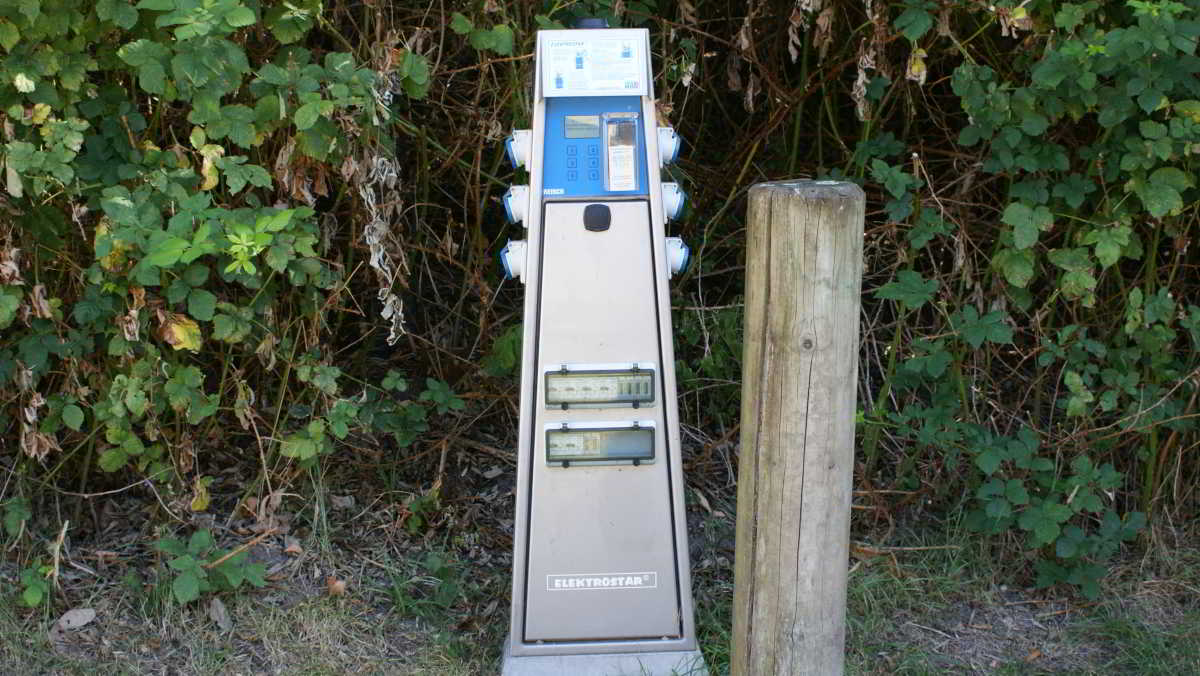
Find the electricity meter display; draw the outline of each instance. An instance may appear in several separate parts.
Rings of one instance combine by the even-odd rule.
[[[548,425],[546,431],[546,464],[567,467],[573,464],[648,464],[654,462],[654,429],[652,425],[640,423],[612,423],[602,427],[561,428]]]
[[[550,371],[546,373],[546,405],[551,408],[625,406],[639,407],[654,405],[654,371],[639,369],[633,370]]]
[[[638,113],[609,113],[604,116],[605,132],[606,164],[605,181],[607,191],[631,191],[637,189],[637,133]]]
[[[573,139],[600,138],[600,120],[598,115],[566,115],[564,118],[564,132],[565,138]]]

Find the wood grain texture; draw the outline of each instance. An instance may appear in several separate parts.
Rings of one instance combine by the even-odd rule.
[[[733,676],[841,675],[844,663],[845,607],[851,497],[864,212],[863,190],[851,183],[824,181],[790,181],[758,184],[749,193],[745,320],[732,659]]]

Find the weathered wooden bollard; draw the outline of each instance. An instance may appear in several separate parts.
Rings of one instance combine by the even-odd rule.
[[[739,474],[732,659],[733,676],[841,675],[844,663],[846,589],[852,481],[865,196],[857,185],[846,182],[804,180],[756,184],[749,193],[741,434]]]

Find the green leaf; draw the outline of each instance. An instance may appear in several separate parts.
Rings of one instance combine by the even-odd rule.
[[[1077,69],[1073,68],[1071,63],[1058,52],[1052,52],[1045,58],[1036,64],[1031,71],[1033,83],[1040,89],[1055,89],[1069,76],[1073,75]]]
[[[305,36],[314,25],[315,17],[322,11],[320,0],[308,0],[301,2],[293,2],[281,3],[266,12],[265,21],[273,34],[282,44],[290,44],[298,41]]]
[[[199,597],[200,589],[200,578],[193,572],[190,571],[179,574],[172,583],[172,592],[177,601],[181,603],[188,603],[195,600]]]
[[[1023,505],[1028,504],[1030,496],[1025,486],[1024,482],[1018,479],[1011,479],[1006,483],[1005,496],[1010,502],[1016,505]]]
[[[182,274],[182,278],[190,287],[197,287],[202,285],[207,281],[210,271],[208,267],[202,264],[197,263],[189,266]]]
[[[20,34],[18,28],[11,22],[6,19],[0,19],[0,46],[3,46],[5,50],[11,52],[20,39]]]
[[[404,58],[405,83],[411,82],[417,85],[428,85],[430,72],[428,61],[424,56],[415,53],[411,51],[407,51]]]
[[[1061,180],[1054,186],[1053,195],[1058,198],[1062,199],[1072,208],[1078,209],[1089,194],[1095,191],[1096,187],[1093,181],[1079,174],[1072,173]]]
[[[1040,519],[1034,525],[1033,529],[1034,541],[1037,546],[1040,546],[1054,542],[1061,532],[1060,526],[1052,520],[1046,519]]]
[[[1039,231],[1048,231],[1054,222],[1053,214],[1044,206],[1031,207],[1021,202],[1014,202],[1008,206],[1002,216],[1002,221],[1014,227],[1013,233],[1014,245],[1018,250],[1027,249],[1037,242]]]
[[[1120,258],[1122,250],[1129,244],[1131,232],[1130,226],[1118,225],[1111,227],[1094,229],[1086,233],[1082,239],[1082,243],[1094,245],[1095,256],[1103,268],[1113,265]]]
[[[98,461],[99,467],[105,472],[113,472],[123,468],[127,461],[127,455],[121,448],[110,448],[103,452]]]
[[[514,35],[512,30],[509,26],[502,24],[492,27],[493,41],[492,50],[498,54],[506,56],[513,54],[514,39]]]
[[[919,187],[922,183],[920,180],[906,173],[898,167],[894,167],[879,159],[873,159],[871,165],[871,170],[873,178],[884,185],[885,189],[895,198],[900,199],[906,197],[909,190]]]
[[[1067,415],[1072,417],[1085,415],[1088,411],[1088,404],[1094,401],[1094,395],[1083,381],[1081,375],[1075,371],[1066,371],[1064,381],[1071,393],[1067,401]]]
[[[39,605],[43,599],[44,595],[43,589],[41,585],[32,585],[24,587],[22,594],[22,602],[27,606],[31,608]]]
[[[23,499],[17,498],[9,500],[5,504],[4,518],[3,522],[5,531],[14,539],[20,533],[24,523],[33,515],[29,507],[28,502]]]
[[[211,532],[207,529],[199,529],[193,533],[188,542],[188,551],[196,556],[200,556],[209,549],[213,547],[214,543]]]
[[[1068,249],[1056,249],[1052,250],[1048,253],[1047,257],[1052,263],[1061,268],[1068,271],[1080,271],[1091,270],[1093,265],[1092,261],[1086,248],[1077,247]]]
[[[917,309],[933,298],[938,286],[938,280],[925,280],[919,273],[909,270],[903,270],[896,274],[897,279],[881,287],[875,292],[875,296],[879,298],[901,302],[909,309]]]
[[[155,548],[160,551],[170,554],[175,557],[186,555],[186,549],[184,545],[180,540],[174,538],[166,537],[158,540],[155,544]]]
[[[1032,249],[1019,250],[1006,248],[1000,250],[993,259],[993,265],[1001,270],[1006,280],[1011,284],[1017,287],[1024,288],[1034,276],[1034,255]]]
[[[168,237],[156,243],[143,260],[149,264],[161,267],[168,267],[175,264],[180,258],[190,245],[190,241],[177,237]]]
[[[987,502],[985,509],[987,516],[994,519],[1000,519],[1009,517],[1012,513],[1011,506],[1009,502],[1003,498],[997,498]]]
[[[97,17],[103,21],[108,21],[121,28],[128,30],[136,24],[138,17],[138,12],[125,0],[100,0],[95,4]]]
[[[192,288],[183,279],[176,279],[171,282],[166,291],[166,295],[168,303],[173,304],[181,302],[186,299]]]
[[[285,438],[281,446],[280,452],[283,456],[304,460],[315,456],[318,451],[317,443],[309,437],[299,434],[293,434]]]
[[[193,318],[204,321],[211,321],[214,315],[215,308],[217,301],[217,297],[209,291],[197,288],[192,290],[188,296],[188,312]]]
[[[1004,321],[1006,314],[999,310],[980,316],[973,306],[968,305],[959,313],[955,313],[951,318],[962,339],[977,350],[985,341],[1000,344],[1011,344],[1013,335],[1012,328]]]
[[[1089,13],[1094,11],[1098,6],[1095,2],[1080,3],[1082,4],[1070,3],[1064,3],[1055,15],[1054,22],[1055,26],[1069,33],[1082,23]]]
[[[321,116],[321,101],[314,101],[300,106],[296,111],[294,117],[296,129],[302,131],[313,127]]]
[[[266,581],[265,577],[267,570],[265,563],[252,563],[243,565],[242,572],[246,581],[256,588],[261,588],[266,585]]]
[[[286,86],[291,80],[291,76],[287,70],[271,63],[267,63],[259,70],[258,75],[263,81],[276,86]]]
[[[985,475],[990,476],[995,473],[1002,463],[1001,453],[994,447],[989,447],[976,456],[976,464]]]
[[[142,9],[154,11],[169,11],[176,8],[176,4],[175,0],[141,0],[135,7],[138,9]]]
[[[470,33],[469,42],[476,50],[483,51],[488,50],[493,48],[495,44],[495,35],[491,30],[485,29],[475,29]]]
[[[453,12],[450,24],[451,30],[460,35],[464,35],[470,32],[474,29],[473,22],[460,12]]]
[[[231,26],[235,28],[252,25],[257,21],[253,10],[243,6],[235,8],[225,15],[225,21]]]
[[[559,21],[551,19],[547,14],[539,14],[534,17],[539,29],[542,30],[562,30],[567,27]]]
[[[1027,112],[1021,115],[1021,129],[1028,135],[1034,137],[1039,137],[1046,131],[1049,125],[1049,120],[1044,116],[1038,113],[1032,112]]]
[[[927,32],[933,26],[933,17],[927,8],[930,2],[911,3],[895,20],[893,24],[908,40],[915,42]]]
[[[1137,194],[1150,214],[1156,218],[1160,218],[1168,214],[1182,210],[1184,205],[1181,193],[1193,185],[1192,177],[1176,167],[1162,167],[1151,174],[1144,183],[1134,178],[1129,184]]]
[[[63,408],[62,415],[63,422],[70,428],[75,431],[79,431],[84,421],[84,414],[80,407],[74,404],[69,404]]]
[[[0,330],[7,328],[15,320],[22,298],[22,293],[18,287],[5,286],[0,288]]]
[[[247,159],[240,156],[217,159],[217,163],[221,170],[227,187],[232,195],[239,192],[247,185],[252,185],[258,187],[271,187],[271,177],[263,167],[252,164],[243,164],[238,161]]]
[[[381,387],[385,390],[389,390],[399,392],[403,392],[407,390],[408,384],[402,372],[393,369],[389,369],[381,383]]]

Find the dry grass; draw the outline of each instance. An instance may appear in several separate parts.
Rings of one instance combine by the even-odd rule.
[[[165,585],[133,584],[133,571],[155,580],[155,570],[131,567],[96,578],[77,578],[58,594],[55,612],[20,612],[10,603],[0,604],[0,674],[399,674],[448,676],[495,674],[507,616],[507,564],[470,564],[471,548],[443,549],[428,537],[382,532],[372,541],[362,537],[359,548],[339,544],[347,534],[365,534],[373,520],[385,520],[387,514],[351,519],[334,515],[326,539],[311,533],[302,541],[304,553],[276,566],[274,580],[266,589],[221,595],[230,619],[225,629],[213,618],[209,599],[181,607],[160,591]],[[960,533],[916,534],[900,529],[889,544],[940,549],[900,550],[860,560],[850,577],[848,673],[856,674],[1200,674],[1200,549],[1184,547],[1119,563],[1099,603],[998,584],[1012,576]],[[711,512],[697,505],[691,522],[698,622],[705,655],[714,674],[726,674],[731,587],[729,496],[709,496]],[[56,638],[48,630],[67,607],[91,607],[97,612],[94,622]],[[424,557],[434,548],[447,558],[451,574],[432,574]],[[253,553],[263,561],[278,560],[282,543],[269,539]],[[439,587],[453,583],[453,601],[443,606],[435,601]],[[347,580],[345,596],[331,596],[327,579]]]
[[[311,590],[277,589],[223,596],[230,624],[226,631],[211,617],[210,604],[203,601],[184,607],[172,604],[154,612],[155,601],[149,602],[130,590],[115,590],[86,599],[97,615],[92,623],[57,640],[49,630],[55,618],[14,612],[11,604],[0,604],[0,674],[80,673],[145,674],[380,674],[447,675],[488,673],[488,662],[466,654],[426,622],[375,603],[377,595],[370,589],[335,599],[314,585]]]

